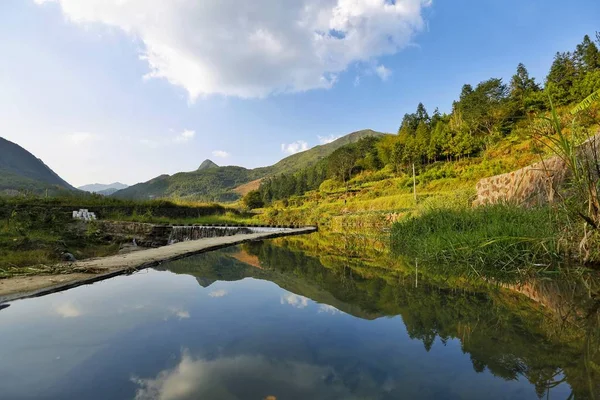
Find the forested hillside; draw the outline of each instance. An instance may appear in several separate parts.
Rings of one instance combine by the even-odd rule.
[[[0,191],[7,192],[11,192],[43,193],[47,190],[52,194],[75,189],[60,177],[40,160],[19,145],[0,137]]]
[[[354,200],[366,203],[360,209],[378,209],[372,194],[391,198],[394,194],[409,193],[412,188],[412,170],[414,165],[416,181],[422,191],[451,190],[466,186],[473,187],[477,179],[512,170],[538,159],[545,150],[538,139],[551,133],[543,118],[553,106],[558,110],[561,120],[570,133],[584,138],[597,129],[599,107],[595,104],[575,117],[569,112],[576,104],[600,89],[600,35],[596,34],[596,43],[587,35],[573,51],[556,53],[548,74],[542,82],[530,76],[525,65],[519,63],[513,76],[507,81],[495,77],[475,84],[465,83],[449,114],[441,113],[436,108],[431,114],[423,104],[418,104],[414,113],[406,113],[400,123],[397,135],[367,138],[340,148],[313,166],[290,173],[280,174],[263,181],[259,190],[248,194],[247,205],[259,207],[281,200],[295,199],[293,204],[305,206],[313,210],[330,196],[329,200],[344,198],[344,205],[356,193]],[[401,203],[389,201],[390,210]],[[311,210],[298,210],[301,215]]]

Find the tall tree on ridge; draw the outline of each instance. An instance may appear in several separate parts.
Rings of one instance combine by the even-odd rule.
[[[543,107],[543,103],[537,95],[535,94],[541,91],[540,86],[536,83],[534,78],[530,77],[529,73],[524,64],[519,63],[516,73],[512,78],[509,87],[510,95],[510,112],[514,118],[519,118],[531,111],[535,111],[539,110]]]
[[[549,73],[546,79],[546,83],[545,87],[556,105],[562,105],[573,101],[572,89],[576,78],[576,68],[571,52],[562,53],[558,52],[555,57]]]

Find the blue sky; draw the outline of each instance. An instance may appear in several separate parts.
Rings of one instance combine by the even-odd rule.
[[[572,50],[584,35],[600,30],[600,2],[589,0],[562,2],[551,0],[426,1],[422,0],[257,0],[250,2],[215,0],[156,0],[4,0],[0,2],[0,114],[2,136],[25,147],[72,184],[119,181],[131,184],[150,179],[160,174],[194,170],[207,157],[221,165],[267,166],[294,152],[363,128],[395,133],[404,113],[413,111],[421,100],[429,110],[449,111],[463,84],[495,77],[510,78],[519,62],[524,62],[532,75],[542,82],[556,51]]]

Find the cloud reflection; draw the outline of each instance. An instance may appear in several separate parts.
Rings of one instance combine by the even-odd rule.
[[[225,290],[221,289],[220,290],[216,290],[211,292],[208,294],[210,297],[217,298],[226,296],[229,293]]]
[[[301,309],[302,309],[308,306],[308,300],[306,297],[298,295],[292,293],[288,293],[288,294],[282,296],[280,300],[280,304],[288,304],[296,308]]]
[[[320,304],[319,306],[318,313],[328,313],[333,315],[338,314],[343,314],[343,312],[334,307],[330,305],[324,304]]]
[[[74,318],[79,317],[82,315],[82,311],[74,304],[70,302],[66,302],[59,305],[55,308],[55,312],[59,315],[64,318]]]
[[[133,377],[132,381],[137,385],[135,400],[181,400],[205,398],[210,399],[219,399],[266,398],[270,395],[280,399],[289,396],[299,398],[349,398],[353,397],[331,367],[313,365],[300,362],[268,359],[262,356],[241,355],[241,356],[220,358],[213,360],[195,359],[184,349],[181,360],[174,368],[161,371],[153,378],[143,378]]]

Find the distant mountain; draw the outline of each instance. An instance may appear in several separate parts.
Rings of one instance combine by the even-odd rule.
[[[99,194],[105,196],[109,196],[113,194],[119,190],[121,190],[122,189],[112,188],[107,188],[109,189],[101,190],[94,193]],[[127,185],[126,187],[128,187]]]
[[[147,182],[136,184],[113,194],[114,197],[126,199],[177,198],[184,198],[203,201],[233,201],[239,198],[244,191],[235,189],[242,185],[255,181],[254,186],[259,184],[260,179],[283,173],[292,173],[301,169],[314,165],[337,149],[345,145],[356,142],[364,137],[384,135],[383,133],[367,130],[362,130],[347,135],[327,144],[316,146],[306,151],[289,156],[271,166],[252,169],[234,166],[220,167],[210,160],[205,160],[196,171],[178,173],[171,176],[167,175],[162,175]]]
[[[115,182],[110,184],[99,184],[101,183],[90,184],[78,187],[78,189],[92,193],[107,194],[106,192],[111,192],[111,194],[119,190],[124,189],[128,187],[128,185],[119,182]]]
[[[206,160],[202,162],[202,163],[197,170],[198,171],[200,171],[213,168],[219,168],[219,166],[215,163],[209,159]]]
[[[11,194],[24,191],[38,193],[43,193],[47,191],[53,193],[68,190],[77,190],[61,178],[38,158],[20,146],[3,138],[0,137],[0,192]]]

